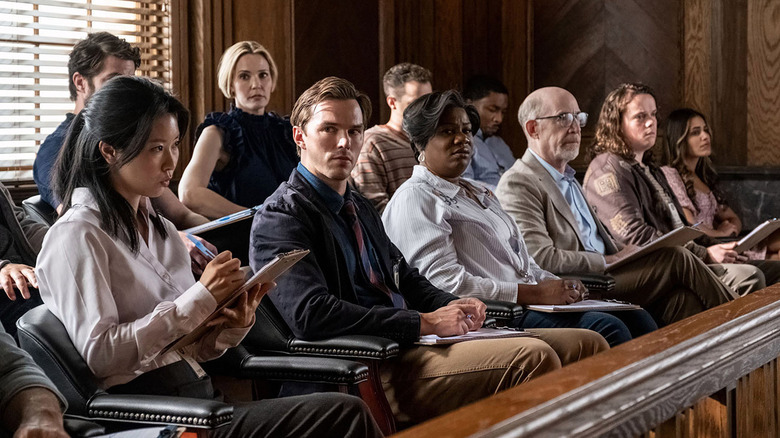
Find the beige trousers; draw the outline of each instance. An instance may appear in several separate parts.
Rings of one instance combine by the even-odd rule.
[[[682,247],[661,249],[611,272],[616,281],[616,289],[614,295],[608,296],[638,304],[650,312],[661,326],[678,321],[707,309],[712,308],[738,297],[716,274],[720,274],[732,284],[752,288],[757,286],[759,271],[750,265],[737,265],[732,269],[727,265],[714,265],[713,269],[708,268],[695,254]]]
[[[592,355],[609,348],[605,340],[595,332],[581,329],[533,329],[540,338],[515,338],[473,341],[443,346],[418,346],[403,350],[399,356],[383,364],[381,375],[386,395],[397,420],[402,423],[418,423],[527,381],[541,374],[560,368],[564,364]]]

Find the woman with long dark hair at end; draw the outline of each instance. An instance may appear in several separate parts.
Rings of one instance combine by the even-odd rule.
[[[671,112],[668,118],[666,128],[666,163],[661,168],[689,223],[700,223],[699,228],[711,237],[718,238],[734,237],[742,231],[742,221],[728,204],[718,185],[718,176],[710,158],[712,151],[712,137],[711,130],[703,114],[690,108],[681,108]],[[780,259],[780,232],[775,232],[757,247],[743,253],[751,260]]]

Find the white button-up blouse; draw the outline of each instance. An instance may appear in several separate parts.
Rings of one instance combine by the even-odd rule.
[[[503,211],[494,194],[477,183],[461,177],[460,182],[471,190],[479,202],[469,197],[462,185],[452,183],[433,174],[426,167],[417,165],[414,169],[412,177],[400,186],[389,202],[382,217],[387,234],[404,255],[405,259],[438,288],[462,297],[472,297],[517,302],[517,284],[535,284],[544,279],[556,279],[556,276],[540,268],[529,254],[515,221]]]
[[[111,236],[101,228],[99,210],[90,192],[83,187],[73,193],[73,207],[51,227],[44,240],[36,268],[41,297],[50,310],[62,321],[75,346],[105,388],[128,382],[142,373],[182,360],[178,352],[159,354],[164,347],[179,337],[192,331],[216,309],[216,301],[206,288],[194,279],[188,252],[171,223],[163,219],[169,237],[163,240],[150,224],[147,245],[139,235],[140,247],[138,254],[134,254],[127,244]],[[217,357],[227,348],[237,345],[250,328],[214,329],[197,343],[183,349],[182,353],[200,362]],[[147,198],[142,198],[141,204],[151,216],[155,214]]]

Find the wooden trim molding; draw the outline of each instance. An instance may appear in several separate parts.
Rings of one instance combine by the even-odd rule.
[[[582,361],[405,431],[398,436],[442,436],[515,437],[538,436],[635,436],[654,428],[680,411],[725,387],[734,387],[741,377],[780,356],[780,285],[776,285],[671,325],[594,357]]]

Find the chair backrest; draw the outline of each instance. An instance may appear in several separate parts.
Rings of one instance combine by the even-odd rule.
[[[199,236],[216,246],[220,252],[226,250],[230,250],[233,256],[241,261],[242,265],[249,266],[249,238],[253,221],[251,217],[211,230],[200,233]]]
[[[17,321],[19,345],[32,356],[34,360],[54,383],[68,403],[68,413],[74,415],[87,416],[87,403],[94,395],[106,393],[99,388],[97,380],[82,357],[73,345],[65,328],[56,316],[49,311],[44,304],[29,311]]]
[[[290,353],[290,342],[295,339],[291,330],[268,296],[262,299],[256,311],[256,321],[243,342],[244,345],[251,346],[250,349],[254,351],[262,350],[268,352],[273,352]]]
[[[40,195],[36,195],[22,201],[22,206],[26,213],[35,221],[50,226],[56,221],[58,215],[55,209],[40,197]]]

